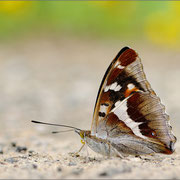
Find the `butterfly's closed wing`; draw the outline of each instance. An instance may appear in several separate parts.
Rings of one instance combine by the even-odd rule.
[[[140,59],[134,50],[131,49],[127,47],[124,47],[118,54],[114,59],[107,70],[102,81],[97,98],[96,103],[94,110],[94,112],[91,130],[92,134],[96,134],[99,121],[103,120],[107,115],[114,107],[116,102],[120,100],[121,101],[127,97],[133,92],[140,90],[147,91],[154,93],[146,79],[143,71],[142,66]]]
[[[171,131],[171,127],[169,124],[169,118],[167,114],[165,114],[164,106],[160,102],[160,100],[150,86],[144,74],[142,64],[140,59],[135,51],[125,46],[118,54],[112,62],[106,72],[100,87],[95,107],[91,131],[91,134],[101,138],[109,138],[112,144],[115,143],[116,149],[118,148],[117,143],[123,145],[125,149],[132,148],[132,152],[137,151],[147,152],[151,153],[151,150],[157,152],[171,153],[173,150],[173,146],[176,140]],[[143,151],[142,148],[146,148]],[[119,150],[123,152],[123,149]]]

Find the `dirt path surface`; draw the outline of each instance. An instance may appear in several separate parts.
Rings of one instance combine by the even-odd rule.
[[[148,179],[180,179],[180,145],[178,140],[176,146],[176,152],[172,155],[162,155],[135,157],[128,157],[123,159],[115,158],[107,158],[97,154],[88,149],[89,154],[87,159],[86,149],[82,150],[78,157],[75,157],[70,153],[78,151],[81,146],[80,138],[72,132],[68,132],[61,134],[51,134],[51,131],[64,129],[44,126],[30,123],[31,119],[64,124],[75,126],[84,129],[90,129],[93,110],[96,97],[100,83],[106,69],[114,57],[121,48],[127,44],[116,42],[98,42],[83,40],[80,41],[76,40],[40,39],[38,40],[25,40],[18,43],[6,44],[0,44],[0,108],[0,178],[4,179],[25,178],[31,179],[40,178],[46,179],[65,178],[87,178],[116,178],[123,179],[127,178]],[[180,114],[180,110],[179,82],[180,72],[179,68],[180,62],[180,52],[173,50],[168,50],[137,43],[130,43],[128,44],[138,52],[142,60],[147,78],[155,91],[160,97],[162,101],[166,106],[166,110],[170,116],[174,134],[179,139],[180,134],[179,130],[180,126],[179,118]]]

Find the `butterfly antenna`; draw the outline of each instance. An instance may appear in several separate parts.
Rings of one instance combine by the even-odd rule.
[[[74,129],[69,129],[71,130],[58,131],[52,131],[52,135],[53,134],[61,133],[74,131]]]
[[[81,129],[77,128],[72,126],[59,124],[49,123],[38,121],[33,120],[30,122],[34,123],[47,125],[56,126],[65,127],[70,128],[76,131],[81,131]]]

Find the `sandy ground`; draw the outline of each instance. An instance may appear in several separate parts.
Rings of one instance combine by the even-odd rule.
[[[88,149],[88,157],[86,149],[82,150],[78,157],[73,157],[71,153],[78,151],[81,146],[80,138],[72,132],[68,132],[61,134],[51,134],[51,131],[63,129],[33,124],[29,121],[32,119],[71,125],[84,129],[90,129],[93,110],[97,93],[100,83],[105,71],[112,59],[123,46],[129,45],[137,51],[142,59],[147,77],[153,88],[166,106],[166,110],[170,115],[174,133],[179,140],[180,133],[179,131],[180,125],[179,121],[180,111],[179,81],[180,73],[179,67],[180,61],[180,52],[177,50],[172,50],[162,49],[148,45],[139,43],[127,43],[129,44],[108,41],[100,42],[73,39],[69,40],[52,39],[29,40],[24,40],[20,42],[4,44],[0,43],[0,124],[0,178],[6,179],[23,178],[33,179],[38,178],[49,178],[53,179],[58,178],[116,178],[123,179],[127,178],[148,179],[180,179],[180,145],[178,140],[176,144],[176,152],[172,155],[162,155],[135,157],[128,157],[123,159],[115,158],[107,158],[97,154]]]

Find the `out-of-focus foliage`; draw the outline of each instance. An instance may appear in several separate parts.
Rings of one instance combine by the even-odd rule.
[[[178,47],[180,43],[180,2],[160,1],[117,1],[74,1],[51,1],[0,1],[0,40],[15,39],[29,35],[40,35],[44,33],[51,35],[57,35],[58,37],[71,35],[83,37],[121,39],[126,39],[147,40],[153,43],[169,47]]]
[[[167,46],[172,47],[180,45],[180,2],[174,2],[172,3],[168,2],[168,6],[167,8],[152,14],[148,17],[145,29],[146,34],[149,40],[155,43],[160,44],[164,46]]]

